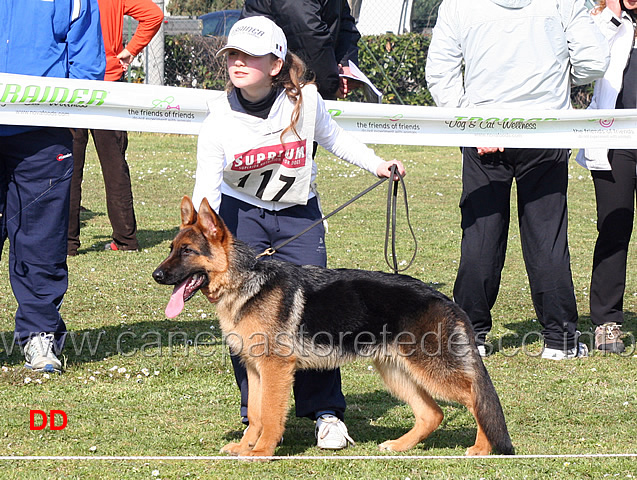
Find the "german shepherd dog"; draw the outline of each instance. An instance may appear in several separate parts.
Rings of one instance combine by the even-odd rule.
[[[380,450],[406,451],[423,440],[440,425],[444,414],[433,397],[464,404],[477,420],[476,443],[466,451],[468,455],[487,455],[493,450],[505,455],[514,453],[498,396],[477,350],[468,318],[462,309],[444,295],[418,280],[405,275],[350,269],[329,269],[313,266],[301,266],[273,259],[258,261],[251,247],[234,238],[221,219],[204,199],[197,214],[190,199],[185,196],[181,203],[181,227],[171,245],[170,254],[152,274],[159,284],[176,285],[166,311],[167,317],[175,317],[199,289],[216,307],[221,329],[232,351],[238,354],[247,367],[249,388],[248,415],[249,426],[240,442],[227,444],[221,452],[244,456],[271,456],[283,435],[294,374],[297,369],[332,369],[360,357],[371,359],[388,389],[396,396],[409,404],[415,416],[415,426],[400,438],[381,443]]]

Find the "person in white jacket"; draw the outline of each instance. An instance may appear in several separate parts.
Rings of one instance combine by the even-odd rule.
[[[460,202],[462,221],[461,259],[454,287],[454,299],[468,314],[473,324],[481,354],[487,355],[493,347],[485,340],[492,327],[491,310],[496,301],[505,258],[510,216],[510,198],[512,182],[516,180],[521,242],[535,310],[543,329],[544,346],[542,357],[558,360],[587,355],[586,346],[578,341],[577,323],[578,316],[571,271],[567,235],[567,188],[569,151],[564,149],[516,149],[463,147],[462,195]],[[494,107],[514,109],[517,117],[522,109],[570,109],[570,84],[582,85],[602,76],[608,65],[608,46],[588,15],[582,0],[443,0],[433,32],[426,65],[426,78],[430,91],[438,107]]]
[[[628,250],[633,227],[637,186],[637,149],[580,149],[576,158],[580,164],[591,171],[596,196],[598,237],[594,249],[590,293],[591,322],[595,325],[595,348],[601,351],[620,354],[625,350],[621,328],[624,319],[623,306],[626,278]],[[635,44],[637,13],[637,0],[603,0],[591,13],[593,19],[608,41],[611,51],[611,61],[604,77],[596,82],[593,96],[589,109],[637,109],[637,55],[635,51]]]
[[[197,207],[205,196],[234,235],[250,245],[259,253],[292,237],[322,217],[314,184],[317,170],[312,154],[313,140],[335,155],[381,177],[389,177],[392,165],[396,164],[399,172],[404,175],[405,170],[400,161],[384,161],[369,148],[340,128],[331,117],[314,84],[301,84],[305,70],[303,62],[295,55],[287,51],[287,40],[282,30],[266,17],[255,16],[238,21],[230,31],[227,44],[219,53],[227,53],[227,64],[231,85],[228,96],[209,103],[209,113],[200,131],[197,153],[197,166],[193,202]],[[316,420],[317,447],[327,449],[341,449],[352,443],[343,420],[346,405],[341,389],[340,370],[308,370],[297,372],[294,385],[297,416]],[[320,223],[305,234],[277,250],[277,259],[303,264],[327,266],[324,226]],[[233,354],[232,359],[236,379],[241,391],[241,415],[247,424],[248,387],[246,369]]]

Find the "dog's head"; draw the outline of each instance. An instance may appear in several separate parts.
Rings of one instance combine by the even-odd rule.
[[[173,318],[181,312],[185,303],[200,289],[212,303],[217,301],[223,284],[223,277],[228,268],[228,254],[232,244],[232,236],[221,219],[210,206],[207,199],[203,199],[197,213],[190,198],[185,195],[181,202],[181,223],[179,232],[171,244],[170,254],[157,268],[152,275],[156,282],[167,285],[176,285],[165,311],[167,318]]]

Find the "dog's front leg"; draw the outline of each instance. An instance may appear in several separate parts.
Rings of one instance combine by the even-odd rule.
[[[290,393],[293,385],[296,360],[291,357],[281,357],[271,354],[260,359],[260,419],[262,427],[262,432],[253,449],[245,454],[251,456],[272,456],[284,433]],[[252,388],[250,384],[250,394],[252,397]]]
[[[220,452],[234,455],[247,455],[254,447],[262,433],[261,410],[261,382],[260,375],[255,365],[250,364],[246,364],[246,368],[248,380],[248,418],[249,426],[245,431],[240,443],[229,443],[222,448]]]

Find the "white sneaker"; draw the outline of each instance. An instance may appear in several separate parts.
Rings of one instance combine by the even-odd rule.
[[[486,347],[483,345],[478,345],[477,348],[478,351],[480,356],[484,358],[485,357],[487,357]]]
[[[317,444],[318,448],[322,449],[337,450],[346,448],[350,444],[355,445],[355,443],[348,433],[347,427],[340,419],[333,415],[329,414],[324,414],[317,419],[315,432],[317,440]]]
[[[588,357],[588,347],[583,343],[579,342],[577,348],[573,348],[565,351],[559,349],[547,348],[545,347],[542,353],[542,358],[545,359],[560,360],[584,357]]]
[[[39,333],[41,334],[32,337],[26,344],[24,348],[24,353],[26,361],[25,367],[35,371],[54,372],[60,373],[62,369],[61,361],[57,357],[54,352],[54,334]]]

